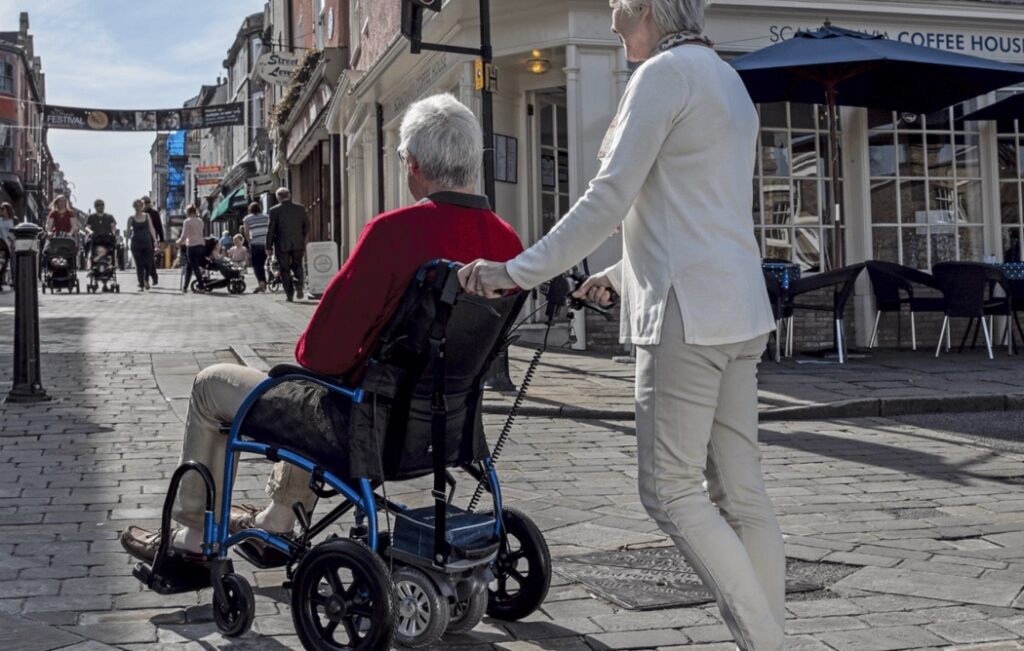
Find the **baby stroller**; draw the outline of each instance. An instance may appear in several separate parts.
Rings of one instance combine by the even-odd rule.
[[[472,630],[485,613],[508,621],[526,617],[542,604],[550,584],[550,556],[542,534],[526,515],[504,506],[494,461],[507,433],[490,452],[481,418],[483,375],[502,346],[527,293],[489,300],[462,294],[455,264],[437,260],[421,268],[383,332],[359,387],[342,387],[336,380],[287,363],[272,368],[267,379],[251,392],[224,431],[229,437],[224,469],[221,503],[215,505],[211,469],[189,460],[174,472],[163,512],[162,532],[170,531],[170,516],[181,479],[190,471],[199,473],[207,485],[204,548],[209,567],[186,563],[170,551],[166,534],[152,564],[137,563],[133,575],[161,595],[213,587],[214,619],[224,635],[241,635],[254,619],[253,593],[246,580],[234,572],[227,552],[232,546],[241,552],[254,539],[286,556],[293,623],[305,649],[389,649],[394,636],[405,646],[428,646],[446,633]],[[227,529],[235,465],[235,452],[252,453],[293,464],[311,473],[310,487],[321,499],[341,495],[345,500],[315,522],[300,502],[293,506],[302,533],[293,540],[253,528],[230,535]],[[432,475],[431,506],[413,509],[388,499],[385,482]],[[467,509],[456,506],[454,468],[461,469],[479,486]],[[323,535],[341,516],[355,509],[355,525],[346,537]],[[484,490],[491,495],[492,509],[474,513],[475,501]],[[378,515],[386,515],[389,530],[381,531]]]
[[[267,288],[272,292],[279,292],[282,286],[279,263],[275,254],[267,258],[265,275],[266,275]]]
[[[196,270],[196,279],[192,281],[191,289],[194,293],[202,291],[211,292],[215,289],[226,287],[231,294],[241,294],[245,292],[246,284],[243,276],[244,270],[240,267],[236,266],[226,259],[214,253],[218,243],[215,238],[206,238],[206,255],[199,270]],[[214,279],[213,271],[219,272],[220,278]]]
[[[99,234],[92,237],[90,251],[90,269],[88,275],[87,293],[95,293],[100,291],[101,284],[103,293],[111,291],[119,294],[120,288],[116,275],[117,266],[116,261],[116,254],[117,238],[112,235]]]
[[[61,289],[66,289],[69,293],[73,290],[80,294],[80,285],[77,275],[77,264],[78,246],[76,240],[70,237],[54,236],[49,239],[43,249],[42,292],[50,291],[55,292]]]

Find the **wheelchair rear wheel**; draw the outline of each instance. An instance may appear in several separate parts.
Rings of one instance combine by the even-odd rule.
[[[390,648],[394,636],[395,602],[394,587],[386,567],[381,559],[362,543],[347,539],[335,539],[317,545],[304,556],[293,577],[291,600],[293,621],[296,631],[305,649],[319,651],[373,651]]]
[[[495,579],[489,586],[487,613],[495,618],[510,621],[519,620],[535,611],[543,602],[550,586],[551,570],[550,554],[542,533],[528,517],[514,509],[504,508],[502,512],[502,542],[493,568]]]
[[[254,595],[249,583],[241,576],[237,574],[226,574],[222,579],[224,591],[227,598],[226,602],[219,601],[215,590],[213,601],[213,616],[218,629],[225,635],[229,637],[237,637],[248,631],[253,621],[255,613]]]

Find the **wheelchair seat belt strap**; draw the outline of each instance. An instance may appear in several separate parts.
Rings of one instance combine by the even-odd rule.
[[[431,362],[433,366],[434,384],[431,404],[432,420],[431,432],[434,482],[432,493],[435,501],[434,534],[434,552],[433,561],[435,565],[442,566],[447,562],[450,552],[446,536],[447,495],[446,491],[447,451],[446,357],[446,334],[447,324],[453,308],[454,295],[449,299],[446,292],[438,302],[430,338]]]

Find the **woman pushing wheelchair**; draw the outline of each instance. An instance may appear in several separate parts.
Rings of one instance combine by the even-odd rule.
[[[742,651],[777,651],[784,648],[784,554],[781,533],[763,483],[757,437],[757,365],[774,324],[751,225],[752,183],[758,128],[757,113],[737,73],[720,59],[703,33],[705,0],[611,0],[613,30],[623,41],[628,61],[644,63],[633,72],[606,141],[601,168],[583,197],[536,245],[506,263],[476,261],[459,271],[465,290],[491,297],[510,287],[532,288],[586,257],[621,223],[624,243],[621,263],[591,277],[576,293],[593,301],[607,301],[609,288],[622,294],[621,341],[637,346],[636,413],[640,497],[645,507],[712,591],[728,628]],[[706,478],[709,496],[701,487]]]

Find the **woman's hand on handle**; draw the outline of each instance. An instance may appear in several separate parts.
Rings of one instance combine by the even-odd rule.
[[[507,272],[505,263],[491,262],[482,259],[478,259],[466,265],[458,272],[460,283],[465,292],[489,298],[496,298],[502,296],[505,290],[518,287]]]
[[[613,286],[606,274],[602,273],[590,275],[582,285],[573,292],[572,297],[580,300],[584,300],[602,306],[607,306],[613,303],[612,296]]]

